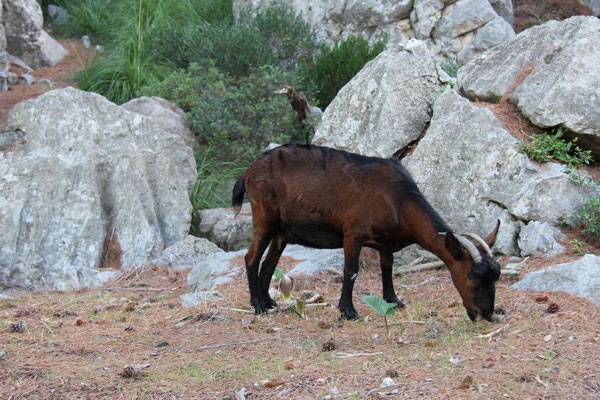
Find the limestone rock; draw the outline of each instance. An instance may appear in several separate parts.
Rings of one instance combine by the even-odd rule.
[[[588,254],[578,260],[568,263],[553,266],[527,274],[522,280],[511,286],[511,288],[522,290],[551,291],[564,291],[582,297],[587,298],[594,302],[600,308],[600,257]]]
[[[156,96],[150,97],[143,96],[139,98],[133,99],[122,105],[123,109],[141,114],[148,117],[154,118],[156,122],[163,126],[164,130],[180,135],[184,139],[185,143],[194,148],[198,148],[199,145],[197,139],[189,127],[186,121],[184,112],[174,104],[165,99]]]
[[[384,157],[389,157],[418,138],[431,116],[431,106],[440,87],[435,65],[422,42],[412,41],[398,51],[388,50],[383,52],[367,64],[349,83],[344,86],[326,110],[314,136],[313,143],[356,152],[366,155]]]
[[[551,256],[562,252],[566,249],[557,241],[557,239],[566,239],[566,236],[557,228],[551,225],[546,222],[532,221],[521,228],[519,235],[518,243],[520,250],[521,256]]]
[[[22,286],[36,288],[65,289],[90,285],[90,276],[97,275],[103,256],[103,248],[113,248],[123,269],[136,268],[160,254],[163,248],[187,237],[191,218],[190,194],[196,177],[195,164],[191,149],[185,145],[180,137],[166,131],[152,119],[126,111],[98,95],[70,88],[48,92],[37,98],[23,102],[14,107],[0,137],[8,134],[16,141],[4,144],[10,151],[0,153],[0,224],[2,231],[0,238],[0,286]]]
[[[557,225],[565,219],[574,224],[573,216],[589,194],[588,189],[573,184],[561,165],[548,162],[543,169],[518,150],[515,139],[504,130],[501,124],[489,110],[476,107],[453,91],[448,90],[436,100],[430,127],[414,152],[402,161],[410,172],[421,190],[433,206],[452,227],[463,232],[471,232],[484,236],[493,228],[497,219],[501,219],[502,225],[497,238],[496,249],[505,254],[518,254],[517,239],[521,221],[538,221]]]
[[[221,248],[228,251],[238,250],[247,247],[250,243],[252,239],[252,228],[251,209],[249,204],[244,204],[239,214],[229,208],[207,209],[198,211],[197,214],[199,224],[198,228],[201,236],[208,239]]]
[[[600,0],[580,0],[580,3],[589,9],[596,16],[600,16]]]
[[[3,20],[7,45],[7,51],[11,54],[20,58],[29,66],[35,69],[55,65],[69,52],[61,46],[43,30],[43,17],[41,8],[36,0],[3,0]]]
[[[462,91],[470,98],[476,98],[491,101],[497,101],[518,83],[510,95],[509,100],[518,106],[522,113],[535,124],[542,127],[550,127],[561,125],[573,131],[581,138],[580,143],[593,150],[594,154],[600,155],[600,39],[600,19],[593,17],[576,16],[560,22],[550,21],[522,32],[513,39],[486,52],[485,57],[474,60],[465,65],[459,70],[458,81]]]
[[[166,266],[178,270],[194,267],[202,257],[210,254],[224,252],[218,246],[204,238],[200,238],[189,235],[182,240],[177,242],[164,250],[158,257],[150,261],[151,265],[156,266]]]
[[[513,15],[514,17],[512,0],[488,0],[496,13],[506,21],[509,25],[513,25]]]

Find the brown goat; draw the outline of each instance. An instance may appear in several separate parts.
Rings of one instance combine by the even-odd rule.
[[[392,280],[393,253],[415,242],[438,256],[450,270],[452,281],[460,294],[470,319],[475,321],[478,315],[491,322],[494,308],[495,284],[500,274],[500,268],[489,248],[495,240],[500,221],[486,240],[476,238],[477,247],[462,236],[453,234],[442,219],[426,200],[407,171],[395,160],[368,157],[324,147],[305,145],[285,145],[264,153],[246,170],[234,186],[232,203],[235,209],[241,207],[245,191],[250,199],[253,221],[253,240],[245,257],[251,302],[258,314],[277,305],[269,296],[268,289],[274,270],[287,243],[294,243],[317,248],[343,248],[345,258],[343,287],[338,307],[345,318],[356,319],[357,314],[352,302],[352,294],[361,248],[365,246],[379,250],[382,273],[383,299],[403,307],[403,303],[396,297]],[[263,254],[270,243],[269,251],[259,270],[259,264]]]

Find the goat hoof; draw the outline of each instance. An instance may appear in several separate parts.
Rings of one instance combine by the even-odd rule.
[[[265,302],[266,302],[266,306],[268,309],[272,309],[277,307],[277,303],[273,300],[271,298],[267,298]]]
[[[339,307],[342,314],[342,317],[349,320],[354,320],[358,319],[358,314],[355,309],[351,306],[347,306],[343,307]]]
[[[396,297],[392,297],[394,298],[385,298],[385,301],[389,303],[394,303],[396,304],[396,308],[404,308],[405,306],[405,305],[401,300]]]

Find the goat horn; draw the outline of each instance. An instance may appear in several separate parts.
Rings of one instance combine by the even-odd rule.
[[[490,257],[493,257],[493,253],[488,245],[482,238],[477,235],[470,233],[466,233],[463,235],[472,239],[478,243]]]
[[[472,243],[467,239],[461,235],[455,234],[455,236],[461,245],[468,251],[472,258],[475,263],[478,263],[482,261],[482,259],[481,255],[473,243]]]

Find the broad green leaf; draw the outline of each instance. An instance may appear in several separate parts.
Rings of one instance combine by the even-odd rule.
[[[277,282],[284,276],[286,272],[282,269],[278,267],[276,267],[273,275],[273,279]]]
[[[395,303],[390,303],[386,302],[383,298],[377,296],[371,295],[367,296],[360,297],[364,302],[381,316],[389,316],[394,314],[396,305]]]

